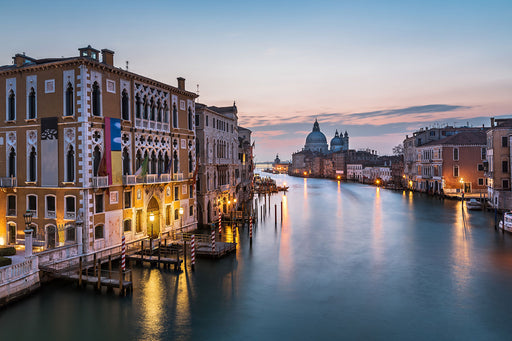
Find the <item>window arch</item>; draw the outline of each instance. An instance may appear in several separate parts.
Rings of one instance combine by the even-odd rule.
[[[173,158],[173,171],[174,173],[178,173],[178,156],[177,151],[174,151]]]
[[[100,88],[97,82],[94,82],[92,88],[92,114],[95,116],[101,116],[100,104]]]
[[[28,119],[32,119],[36,118],[36,94],[34,89],[33,86],[30,90],[28,97]]]
[[[74,182],[75,168],[75,156],[74,149],[72,145],[69,145],[66,155],[66,182]]]
[[[136,169],[138,170],[141,166],[143,161],[142,158],[141,151],[139,150],[137,150],[136,155]]]
[[[164,166],[165,164],[164,172],[166,173],[170,173],[170,170],[169,157],[167,153],[164,153]]]
[[[9,153],[8,166],[8,176],[11,177],[16,177],[16,153],[13,147],[12,146]]]
[[[151,172],[149,173],[153,174],[156,174],[157,172],[157,157],[155,151],[153,151],[151,155],[151,169],[150,167]]]
[[[122,116],[123,120],[129,120],[129,103],[128,94],[125,88],[122,92],[121,106]]]
[[[143,119],[148,119],[148,112],[149,110],[147,97],[145,96],[144,95],[143,102]]]
[[[101,161],[101,152],[99,147],[97,145],[94,149],[93,154],[93,174],[94,176],[98,176],[99,169]]]
[[[136,118],[141,118],[141,103],[140,96],[137,94],[135,97],[135,104],[136,114]]]
[[[10,90],[9,92],[8,107],[8,120],[11,121],[16,119],[15,110],[15,94],[13,90]]]
[[[154,100],[152,97],[150,100],[150,120],[154,121],[155,119],[155,105]]]
[[[35,147],[30,148],[29,157],[29,163],[27,181],[32,182],[36,181],[36,171],[37,163]]]
[[[158,174],[160,174],[164,173],[165,169],[164,158],[161,151],[160,153],[159,151],[158,156]]]
[[[32,194],[28,194],[27,197],[26,210],[32,212],[33,216],[33,217],[37,217],[37,195]]]
[[[193,130],[193,123],[192,110],[190,106],[188,109],[188,128],[189,130]]]
[[[173,107],[172,113],[173,115],[173,127],[176,128],[178,127],[178,114],[176,105],[174,102]]]
[[[73,114],[73,87],[71,83],[72,82],[68,82],[65,97],[65,105],[66,111],[65,116],[72,116]]]
[[[168,123],[168,108],[167,103],[168,102],[164,101],[163,110],[163,119],[164,123]]]
[[[123,160],[123,175],[128,175],[131,173],[130,170],[130,158],[129,153],[127,148],[125,147],[123,150],[122,158]]]
[[[156,118],[157,122],[162,122],[162,110],[160,100],[158,100],[157,103],[157,116]]]
[[[56,196],[51,194],[49,194],[45,196],[45,218],[50,219],[55,219],[56,217]]]
[[[64,210],[65,212],[64,219],[75,219],[76,217],[76,197],[71,195],[68,195],[64,197]]]

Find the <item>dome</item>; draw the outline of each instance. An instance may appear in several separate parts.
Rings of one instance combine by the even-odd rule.
[[[315,119],[315,121],[312,132],[307,136],[306,140],[306,144],[317,143],[327,144],[327,140],[325,136],[320,130],[318,122]]]
[[[332,149],[333,146],[339,146],[343,145],[342,139],[341,139],[337,130],[336,131],[335,135],[332,139],[330,143]]]

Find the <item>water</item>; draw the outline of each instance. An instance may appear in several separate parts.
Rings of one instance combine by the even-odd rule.
[[[53,283],[44,287],[36,294],[0,311],[0,331],[2,339],[75,340],[105,339],[126,340],[192,339],[196,340],[331,339],[392,339],[509,340],[512,334],[512,238],[494,230],[494,214],[482,212],[463,212],[460,202],[434,199],[423,195],[391,191],[355,184],[316,179],[291,178],[284,175],[274,175],[279,184],[286,181],[291,188],[285,197],[281,194],[272,196],[271,210],[255,229],[251,248],[247,228],[241,230],[237,254],[218,261],[199,259],[194,273],[188,270],[178,275],[169,270],[134,267],[134,295],[127,297],[96,293],[91,289],[79,290],[69,284]],[[274,224],[274,204],[278,203],[278,216],[283,201],[283,223]],[[225,235],[232,230],[225,226]]]

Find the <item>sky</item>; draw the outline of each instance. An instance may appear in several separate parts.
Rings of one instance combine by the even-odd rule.
[[[253,130],[256,161],[273,160],[277,152],[282,160],[290,160],[292,153],[302,149],[316,118],[329,143],[336,130],[349,133],[351,149],[369,148],[388,155],[409,134],[422,127],[453,125],[489,126],[490,117],[512,117],[512,1],[435,1],[364,1],[204,1],[49,1],[45,2],[28,0],[20,2],[0,0],[0,65],[10,64],[15,53],[23,52],[34,58],[78,56],[78,48],[90,45],[98,49],[107,48],[115,51],[114,64],[123,68],[128,60],[130,71],[176,86],[176,77],[185,77],[187,90],[199,93],[198,102],[214,106],[227,106],[236,101],[240,125]]]

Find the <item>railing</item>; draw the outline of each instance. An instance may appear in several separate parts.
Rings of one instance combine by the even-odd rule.
[[[173,181],[182,181],[183,179],[183,173],[175,173],[177,174],[173,174]]]
[[[16,216],[16,209],[8,209],[7,212],[7,216]]]
[[[158,174],[147,174],[145,177],[145,181],[143,182],[148,183],[154,183],[158,182]]]
[[[15,187],[17,186],[17,182],[16,177],[1,177],[0,180],[0,187]]]
[[[92,177],[92,187],[95,188],[104,188],[109,186],[108,183],[108,176],[100,176],[96,177]]]
[[[171,177],[170,174],[161,174],[160,177],[160,182],[167,182],[171,181]]]
[[[191,236],[194,235],[196,244],[210,245],[211,243],[211,235],[209,234],[205,234],[185,233],[181,232],[175,234],[176,240],[181,241],[188,242],[191,240]]]
[[[133,185],[137,184],[137,176],[135,175],[123,175],[123,185]]]
[[[230,187],[229,187],[230,185],[228,184],[224,184],[226,185],[222,185],[221,184],[220,189],[221,192],[228,191]]]
[[[68,211],[64,213],[64,219],[69,220],[75,220],[76,218],[76,213],[74,212]]]
[[[55,219],[56,217],[56,212],[54,209],[53,211],[47,210],[46,213],[46,218],[49,219]]]
[[[23,262],[0,268],[0,284],[1,284],[18,279],[37,271],[38,269],[38,257],[31,257]]]
[[[170,123],[153,121],[149,120],[140,118],[136,118],[135,121],[135,127],[140,128],[156,130],[161,131],[169,131],[169,124]]]

